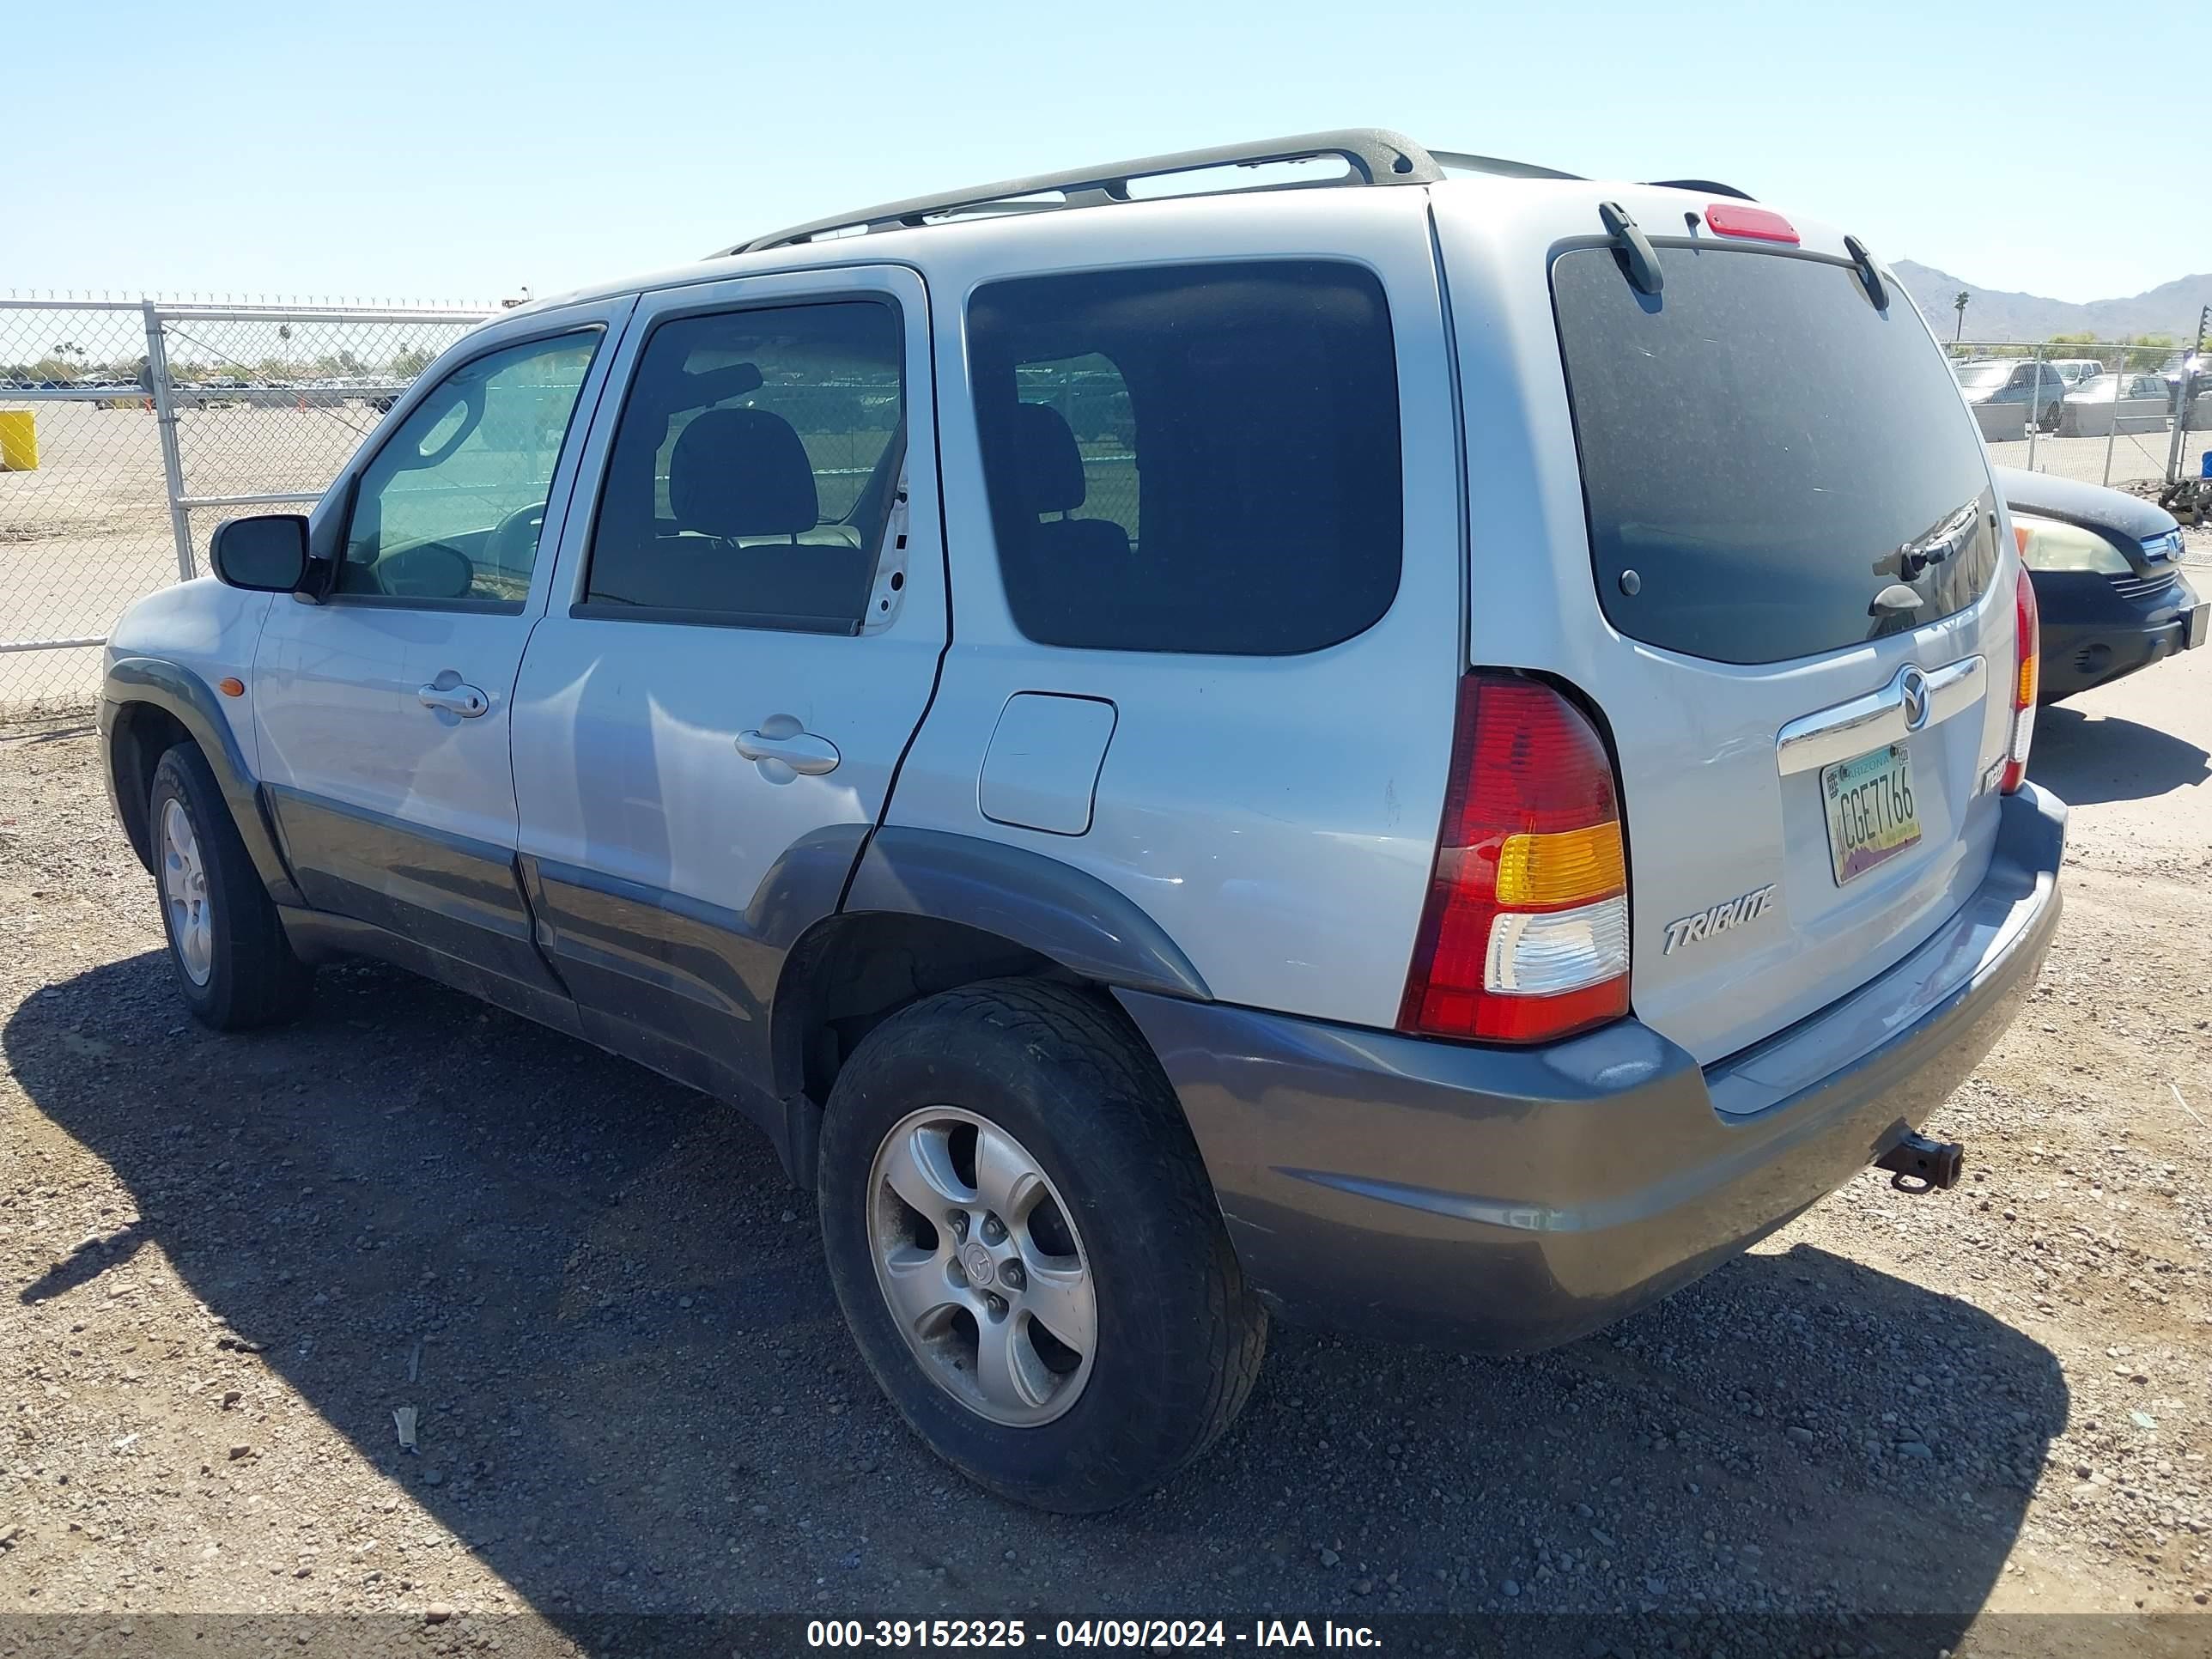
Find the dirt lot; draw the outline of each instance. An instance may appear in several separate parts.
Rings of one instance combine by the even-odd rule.
[[[300,1614],[297,1639],[345,1629],[345,1650],[657,1650],[631,1615],[722,1613],[1305,1615],[1481,1613],[1601,1652],[1600,1627],[1522,1615],[1655,1610],[1645,1651],[2204,1653],[2212,1632],[2212,650],[2045,714],[2033,770],[2075,805],[2063,929],[2030,1011],[1934,1124],[1969,1144],[1970,1182],[1951,1195],[1911,1198],[1868,1173],[1751,1255],[1613,1331],[1532,1360],[1489,1362],[1279,1330],[1258,1395],[1225,1444],[1158,1497],[1098,1520],[1049,1519],[1003,1506],[950,1476],[908,1436],[858,1367],[819,1266],[811,1210],[734,1118],[639,1069],[382,968],[330,972],[303,1027],[252,1039],[219,1039],[187,1021],[169,988],[148,881],[111,825],[82,729],[0,734],[0,1650],[52,1651],[89,1626],[181,1633],[177,1650],[227,1651],[220,1613]],[[392,1411],[421,1411],[420,1455],[398,1449]]]

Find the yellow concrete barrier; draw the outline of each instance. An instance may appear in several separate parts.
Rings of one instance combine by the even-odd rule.
[[[0,471],[33,471],[38,467],[38,449],[33,410],[0,410]]]

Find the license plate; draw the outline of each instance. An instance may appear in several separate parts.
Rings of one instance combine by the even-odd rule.
[[[1917,844],[1922,837],[1912,785],[1909,750],[1900,743],[1822,769],[1821,783],[1834,878],[1839,887]]]
[[[2212,616],[2212,600],[2197,604],[2187,615],[2185,633],[2185,648],[2195,649],[2203,647],[2206,642],[2208,628],[2208,616]]]

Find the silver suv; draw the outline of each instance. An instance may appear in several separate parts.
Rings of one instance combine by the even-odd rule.
[[[2057,926],[2063,806],[2022,780],[2035,704],[2035,608],[1972,415],[1905,291],[1856,240],[1706,185],[1604,185],[1356,131],[1117,165],[884,206],[755,239],[689,267],[513,311],[450,349],[392,410],[311,515],[233,520],[213,538],[216,573],[137,605],[109,647],[101,723],[117,811],[157,884],[181,995],[208,1024],[233,1030],[299,1014],[317,961],[349,952],[395,963],[651,1066],[746,1112],[817,1204],[830,1275],[866,1363],[918,1434],[992,1491],[1063,1510],[1099,1510],[1158,1484],[1226,1429],[1253,1386],[1271,1316],[1501,1352],[1562,1343],[1709,1269],[1875,1161],[1922,1190],[1955,1179],[1960,1150],[1914,1133],[2012,1017]]]

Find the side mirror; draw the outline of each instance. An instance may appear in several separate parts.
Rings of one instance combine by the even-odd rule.
[[[210,543],[210,555],[214,573],[223,583],[247,591],[284,592],[296,592],[306,577],[308,562],[308,519],[299,514],[270,514],[225,521],[219,526]]]

